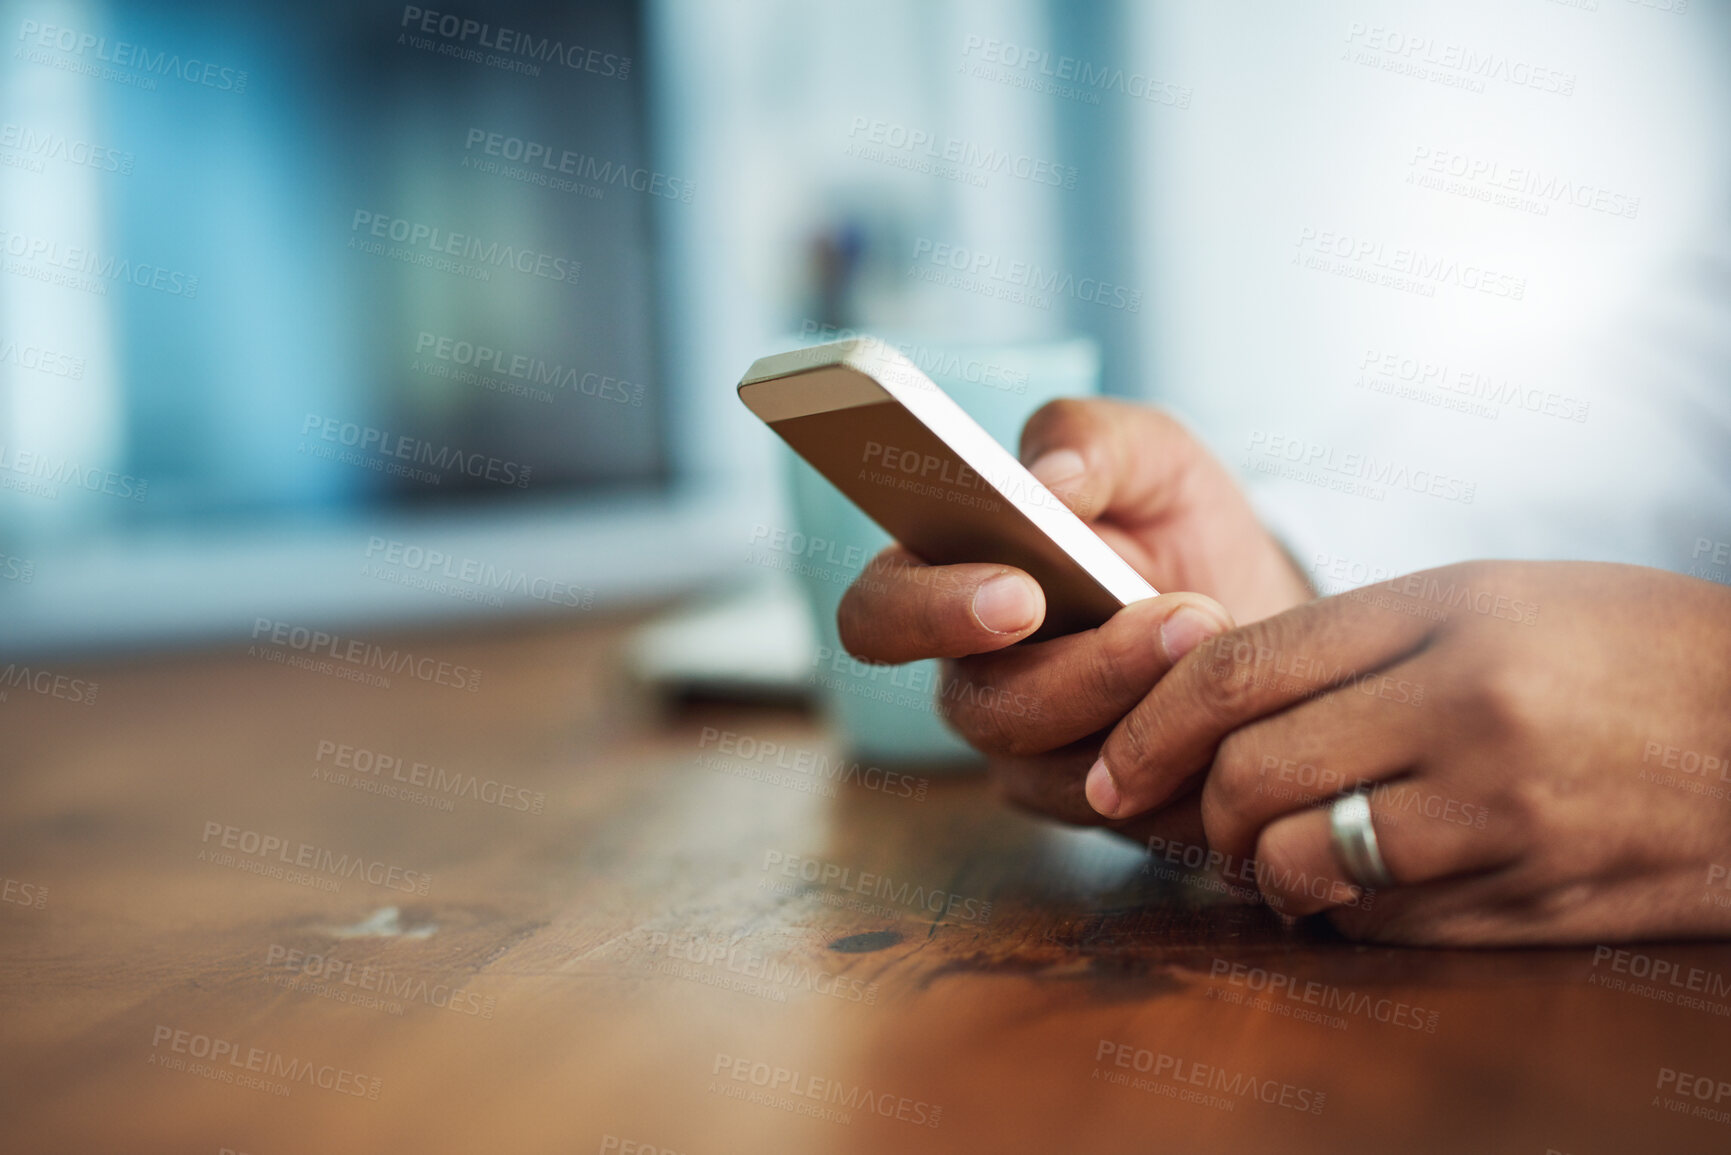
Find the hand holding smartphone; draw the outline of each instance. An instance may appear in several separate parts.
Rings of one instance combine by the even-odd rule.
[[[1046,617],[1034,640],[1097,627],[1128,603],[1157,595],[1143,578],[909,360],[888,344],[871,338],[856,338],[758,359],[737,387],[742,401],[797,452],[897,541],[930,564],[990,562],[1014,566],[1032,575],[1046,595]]]

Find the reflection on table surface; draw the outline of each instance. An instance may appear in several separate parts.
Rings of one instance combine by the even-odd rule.
[[[1697,945],[1480,953],[1361,948],[1314,924],[1288,925],[1207,878],[1169,869],[1110,836],[1061,830],[1005,810],[983,781],[856,767],[801,713],[711,708],[667,716],[616,672],[625,621],[381,642],[413,657],[382,685],[360,686],[330,663],[291,665],[260,648],[57,671],[95,684],[100,708],[17,688],[0,705],[0,824],[0,1095],[16,1151],[469,1151],[873,1152],[878,1151],[1711,1151],[1731,1142],[1731,1100],[1713,1101],[1730,1072],[1731,947]],[[418,674],[424,657],[479,673],[474,689]]]

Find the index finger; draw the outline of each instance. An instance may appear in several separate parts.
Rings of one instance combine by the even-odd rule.
[[[1107,818],[1125,818],[1157,805],[1212,762],[1222,738],[1241,725],[1350,682],[1383,677],[1374,672],[1420,648],[1437,626],[1429,621],[1347,595],[1315,601],[1220,635],[1187,654],[1113,729],[1088,777],[1085,792],[1091,805]]]
[[[1028,420],[1022,433],[1020,455],[1032,473],[1083,519],[1091,522],[1104,517],[1126,526],[1149,524],[1167,513],[1181,495],[1181,481],[1193,467],[1209,460],[1199,443],[1175,417],[1157,408],[1104,398],[1059,399],[1042,406]]]

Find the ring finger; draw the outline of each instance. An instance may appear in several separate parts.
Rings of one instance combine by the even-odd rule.
[[[1330,692],[1231,732],[1219,745],[1204,785],[1202,810],[1211,845],[1241,856],[1251,853],[1259,831],[1283,813],[1299,810],[1368,782],[1389,778],[1413,768],[1431,746],[1429,731],[1434,719],[1420,706],[1363,692],[1363,686],[1379,687],[1390,681],[1407,682],[1404,665],[1384,674],[1341,685]]]
[[[1376,846],[1395,886],[1411,886],[1495,869],[1514,861],[1519,852],[1495,825],[1487,828],[1431,814],[1439,812],[1431,800],[1448,797],[1448,790],[1421,776],[1377,784],[1368,794],[1371,826]],[[1264,828],[1256,843],[1257,882],[1272,907],[1298,917],[1338,906],[1370,907],[1377,897],[1354,878],[1333,838],[1330,806],[1316,806],[1279,818]]]

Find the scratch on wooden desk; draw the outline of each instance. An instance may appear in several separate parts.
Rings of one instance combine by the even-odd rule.
[[[830,950],[848,953],[861,953],[882,950],[900,943],[904,938],[899,932],[884,930],[885,931],[866,932],[845,936],[828,944]]]

